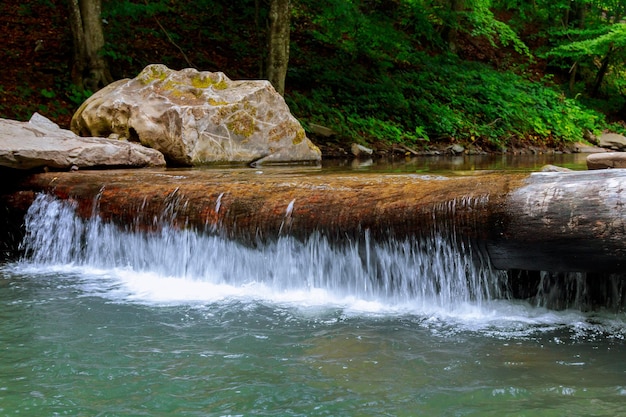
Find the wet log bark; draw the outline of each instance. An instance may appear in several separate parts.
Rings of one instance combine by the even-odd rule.
[[[317,231],[333,240],[356,239],[368,229],[373,239],[416,237],[438,233],[459,237],[464,242],[470,242],[499,269],[623,272],[626,256],[626,196],[622,191],[626,186],[626,170],[523,174],[483,173],[467,176],[438,177],[434,176],[378,174],[323,174],[315,170],[264,168],[263,172],[244,169],[218,170],[168,170],[86,171],[36,174],[17,181],[11,191],[5,191],[1,203],[24,211],[34,199],[34,192],[42,191],[76,201],[78,215],[89,217],[96,213],[104,219],[128,228],[155,229],[165,223],[180,227],[193,227],[251,243],[288,234],[304,238]]]

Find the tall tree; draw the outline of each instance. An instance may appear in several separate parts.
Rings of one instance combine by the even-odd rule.
[[[268,51],[267,64],[267,76],[269,80],[278,92],[283,96],[285,89],[285,81],[287,72],[289,57],[290,29],[291,17],[290,0],[271,0],[270,4],[269,17]]]
[[[101,0],[69,0],[69,18],[73,41],[73,60],[71,74],[73,83],[77,86],[92,91],[96,91],[113,81],[105,59],[101,52],[104,45],[104,37],[101,16]]]

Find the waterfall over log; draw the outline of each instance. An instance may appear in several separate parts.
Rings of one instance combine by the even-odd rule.
[[[335,241],[357,238],[367,229],[373,239],[399,238],[445,232],[471,243],[499,269],[562,271],[596,271],[622,273],[626,257],[626,198],[622,192],[626,185],[626,171],[619,170],[522,174],[497,172],[448,177],[404,174],[324,174],[315,169],[268,168],[261,171],[246,169],[103,171],[34,174],[17,181],[14,187],[3,191],[0,204],[24,212],[33,201],[36,192],[44,192],[75,202],[78,214],[84,217],[99,215],[102,219],[127,228],[155,229],[165,222],[176,227],[204,230],[253,244],[287,234],[303,238],[317,231]]]

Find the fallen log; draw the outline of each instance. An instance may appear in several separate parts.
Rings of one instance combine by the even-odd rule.
[[[626,185],[626,171],[619,170],[522,174],[516,173],[487,172],[453,176],[404,175],[364,173],[353,174],[327,174],[315,169],[265,168],[261,171],[246,169],[167,170],[163,169],[41,173],[18,179],[9,190],[4,189],[1,204],[25,212],[37,192],[46,192],[75,202],[78,214],[86,218],[96,215],[127,228],[154,229],[165,223],[180,227],[191,227],[252,243],[286,234],[303,237],[318,231],[333,240],[356,239],[367,229],[374,239],[402,238],[435,233],[449,234],[471,243],[499,269],[623,272],[626,256],[626,198],[622,192]]]

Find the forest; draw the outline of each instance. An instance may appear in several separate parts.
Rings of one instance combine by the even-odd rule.
[[[455,143],[481,151],[500,151],[510,147],[539,146],[562,147],[607,131],[626,132],[626,2],[622,0],[387,0],[134,0],[5,0],[0,6],[0,21],[7,41],[2,50],[3,69],[0,73],[0,117],[27,120],[35,110],[66,128],[74,111],[90,94],[115,79],[135,77],[148,63],[162,63],[174,69],[192,67],[205,71],[222,71],[232,79],[270,79],[309,133],[313,125],[323,125],[336,133],[330,140],[340,143],[399,145],[412,149]]]

